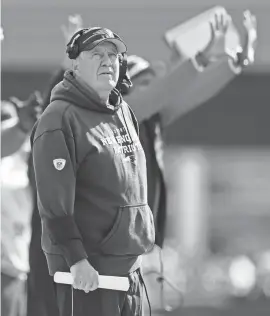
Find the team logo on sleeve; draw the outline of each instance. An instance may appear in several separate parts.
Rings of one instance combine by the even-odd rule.
[[[55,168],[60,171],[61,170],[65,167],[66,161],[65,159],[57,158],[59,159],[54,159],[53,162]]]

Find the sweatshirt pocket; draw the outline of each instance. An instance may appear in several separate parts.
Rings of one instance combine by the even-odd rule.
[[[155,237],[154,225],[152,213],[147,203],[142,205],[136,205],[119,207],[117,217],[111,229],[100,245],[100,249],[103,254],[116,255],[140,255],[151,250],[154,245]]]

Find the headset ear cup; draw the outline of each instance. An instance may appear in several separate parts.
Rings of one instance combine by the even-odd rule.
[[[126,53],[122,53],[119,62],[120,66],[118,83],[117,84],[116,89],[117,89],[123,94],[127,94],[128,90],[132,87],[132,83],[129,76],[127,72],[127,57]]]
[[[71,57],[72,53],[72,48],[69,44],[66,49],[66,52],[69,58],[72,59]]]
[[[78,57],[79,53],[79,48],[77,44],[75,42],[74,44],[71,48],[69,56],[70,54],[70,57],[68,58],[72,59],[76,59]]]
[[[72,59],[76,59],[78,57],[79,53],[79,48],[77,44],[76,45],[76,41],[71,47],[71,45],[67,46],[66,52],[67,52],[69,58]]]
[[[126,74],[127,70],[127,57],[126,53],[122,53],[121,55],[123,55],[120,58],[120,64],[119,79],[122,79],[123,80]]]
[[[72,37],[67,45],[66,53],[67,53],[69,58],[72,59],[76,59],[78,57],[79,53],[79,47],[77,41],[80,36],[88,29],[82,29],[78,31],[72,36]]]

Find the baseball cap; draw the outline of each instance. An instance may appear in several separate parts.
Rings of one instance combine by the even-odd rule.
[[[127,67],[130,78],[132,78],[138,75],[151,67],[150,63],[148,61],[141,57],[136,55],[129,55],[127,58]]]
[[[132,85],[131,79],[132,81],[135,77],[139,76],[148,70],[151,70],[151,66],[149,62],[143,58],[139,56],[135,55],[128,55],[126,61],[126,71],[125,75],[123,79],[119,84],[117,88],[121,93],[124,97],[125,96],[130,93],[131,89]]]
[[[93,27],[91,28],[83,29],[74,34],[69,43],[67,44],[68,48],[74,46],[75,41],[76,41],[77,51],[77,55],[78,55],[83,51],[87,51],[92,49],[101,43],[106,41],[109,42],[113,43],[116,47],[118,51],[118,53],[126,53],[127,49],[126,45],[125,44],[121,38],[110,30],[106,28],[97,27]]]

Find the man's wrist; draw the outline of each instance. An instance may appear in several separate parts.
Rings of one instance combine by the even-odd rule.
[[[209,64],[210,62],[210,58],[203,52],[198,52],[195,57],[195,59],[199,66],[204,67],[202,68],[206,68]]]
[[[252,45],[255,41],[256,43],[257,37],[257,31],[254,29],[252,29],[248,31],[247,35],[247,39],[248,43],[252,43]]]
[[[228,64],[233,73],[236,73],[234,74],[239,75],[242,71],[242,67],[236,64],[234,59],[230,58],[229,57]]]
[[[239,74],[242,72],[243,68],[247,67],[251,62],[252,64],[252,60],[249,59],[249,55],[248,54],[250,53],[249,49],[244,46],[244,48],[243,48],[239,46],[236,49],[236,51],[228,51],[227,54],[229,58],[228,62],[231,69],[234,73]]]
[[[202,52],[198,52],[191,60],[195,68],[200,72],[204,71],[205,68],[209,65],[210,61],[208,57]]]
[[[248,56],[243,52],[238,52],[236,55],[235,65],[240,67],[243,68],[247,67],[248,66],[250,62]]]
[[[72,264],[74,265],[70,266],[70,271],[72,269],[79,264],[86,262],[84,261],[88,262],[86,258],[82,258],[84,259],[79,260]]]

